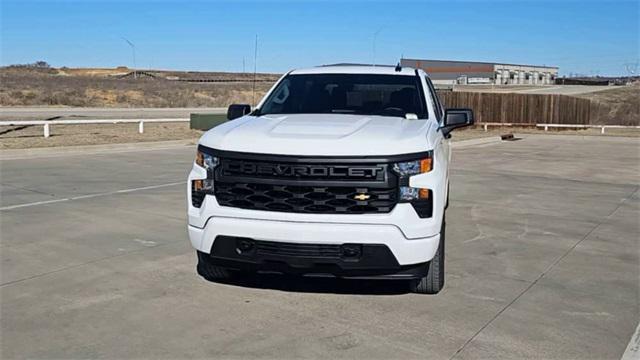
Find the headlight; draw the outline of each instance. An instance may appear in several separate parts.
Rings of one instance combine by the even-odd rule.
[[[214,170],[220,160],[216,157],[198,150],[196,156],[195,163],[199,166],[203,167],[206,171],[207,175],[207,179],[197,179],[192,181],[192,203],[194,207],[200,207],[204,198],[207,193],[212,193],[214,184]]]
[[[425,173],[431,171],[432,167],[432,158],[425,158],[425,159],[396,163],[393,166],[393,170],[397,173],[402,177],[416,175],[421,173]]]
[[[219,159],[216,157],[198,150],[197,153],[195,163],[200,166],[206,169],[207,171],[208,172],[213,171],[214,167],[218,165]]]
[[[413,188],[409,186],[409,177],[428,172],[432,170],[432,157],[412,161],[402,162],[393,164],[393,169],[400,177],[400,201],[404,201],[407,202],[420,199],[429,199],[429,189],[423,188]]]

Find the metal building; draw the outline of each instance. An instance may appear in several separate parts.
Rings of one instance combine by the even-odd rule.
[[[422,69],[427,72],[434,83],[439,84],[489,84],[504,85],[508,84],[521,85],[540,85],[553,84],[558,73],[558,67],[481,62],[463,61],[431,60],[422,59],[401,59],[401,65],[404,66]]]

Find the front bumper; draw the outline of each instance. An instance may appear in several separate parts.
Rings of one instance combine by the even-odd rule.
[[[245,237],[257,240],[305,244],[335,244],[340,245],[350,243],[386,245],[400,266],[423,263],[431,260],[435,254],[439,243],[439,234],[428,237],[408,239],[397,226],[385,224],[363,224],[273,220],[212,216],[206,223],[204,228],[188,226],[189,237],[194,249],[204,253],[211,253],[216,238],[223,236]],[[249,209],[244,212],[254,212]]]
[[[210,254],[198,251],[199,268],[203,265],[213,265],[228,269],[249,272],[266,272],[319,277],[333,277],[367,279],[417,279],[426,276],[427,267],[423,264],[401,266],[385,245],[377,244],[361,244],[353,243],[341,245],[323,245],[257,241],[249,238],[218,236],[215,241]]]

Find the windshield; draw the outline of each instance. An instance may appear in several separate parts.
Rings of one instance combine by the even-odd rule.
[[[419,81],[418,76],[394,75],[347,74],[303,74],[299,75],[289,75],[285,77],[267,99],[259,111],[260,115],[269,114],[339,113],[346,114],[379,115],[404,117],[408,114],[414,114],[419,118],[427,118],[427,112]]]

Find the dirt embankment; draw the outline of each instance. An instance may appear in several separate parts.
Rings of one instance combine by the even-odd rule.
[[[640,125],[640,85],[634,85],[630,86],[622,86],[612,89],[578,95],[575,96],[591,100],[591,108],[590,110],[592,119],[597,119],[599,124],[633,125],[634,126]]]
[[[260,74],[255,87],[255,97],[252,82],[192,82],[169,80],[166,77],[184,79],[252,79],[252,74],[169,72],[154,72],[155,77],[142,75],[135,80],[131,75],[121,78],[104,69],[97,69],[81,71],[77,69],[44,69],[0,68],[0,106],[21,106],[50,105],[96,107],[225,107],[232,103],[252,103],[253,98],[260,99],[276,79],[278,75]],[[123,74],[128,74],[127,69],[117,69]]]

